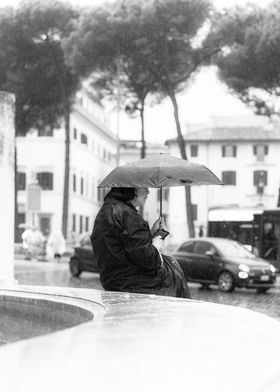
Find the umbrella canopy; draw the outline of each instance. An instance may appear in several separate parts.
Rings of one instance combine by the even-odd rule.
[[[112,172],[107,175],[99,185],[98,188],[109,187],[152,187],[156,188],[195,185],[221,185],[222,183],[216,175],[204,165],[194,163],[165,154],[158,154],[115,168]]]

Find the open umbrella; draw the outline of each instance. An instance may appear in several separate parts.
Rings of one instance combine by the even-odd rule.
[[[99,185],[98,188],[117,187],[145,187],[160,188],[160,216],[162,216],[162,188],[165,187],[184,186],[195,185],[221,185],[222,183],[216,175],[204,165],[194,163],[165,154],[158,154],[120,166],[112,170],[102,181]]]

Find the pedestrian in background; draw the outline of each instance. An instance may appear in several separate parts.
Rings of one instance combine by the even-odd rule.
[[[61,260],[61,256],[66,252],[66,243],[63,235],[61,230],[59,228],[55,227],[51,230],[51,232],[47,240],[46,246],[46,250],[47,258],[49,261],[54,260],[58,262]]]
[[[38,260],[39,256],[39,254],[43,252],[44,242],[45,242],[45,238],[40,230],[34,226],[32,228],[28,229],[25,230],[22,235],[23,245],[23,246],[26,250],[26,259],[37,260]]]
[[[31,257],[29,253],[29,247],[27,239],[29,234],[31,231],[31,227],[27,226],[26,227],[21,236],[22,240],[22,247],[24,251],[25,256],[25,260],[30,260]]]

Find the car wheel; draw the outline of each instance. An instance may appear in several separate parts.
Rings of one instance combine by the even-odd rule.
[[[232,274],[226,271],[224,271],[219,275],[218,282],[218,286],[220,291],[225,292],[232,292],[234,289],[235,288],[234,281]]]
[[[71,258],[70,265],[70,272],[73,277],[78,277],[81,273],[82,272],[81,269],[80,264],[78,259],[74,258],[72,260]]]
[[[257,293],[259,294],[263,294],[266,293],[269,289],[270,288],[266,288],[260,287],[257,289]]]

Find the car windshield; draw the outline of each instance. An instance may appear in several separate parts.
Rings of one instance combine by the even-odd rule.
[[[252,259],[257,258],[253,254],[242,245],[237,242],[231,241],[218,241],[217,246],[222,255],[228,257],[232,257],[247,258]]]

